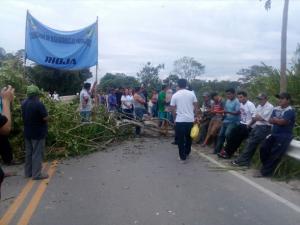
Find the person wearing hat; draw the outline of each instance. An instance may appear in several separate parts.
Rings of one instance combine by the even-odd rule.
[[[260,158],[262,165],[260,170],[257,174],[253,175],[257,177],[264,176],[272,176],[283,155],[284,155],[293,137],[293,130],[295,123],[296,114],[294,109],[290,105],[291,101],[291,97],[289,93],[283,92],[276,96],[279,100],[279,106],[275,107],[273,111],[269,121],[272,125],[271,135],[267,136],[261,146],[260,151]]]
[[[38,87],[34,85],[27,86],[27,98],[23,101],[21,106],[22,112],[22,116],[24,124],[25,150],[25,177],[31,178],[35,180],[39,180],[48,178],[48,175],[42,173],[42,167],[43,155],[45,148],[45,141],[48,129],[47,123],[48,119],[48,114],[46,108],[42,102],[40,102],[39,98],[42,94]]]
[[[250,166],[251,160],[254,155],[259,144],[263,143],[262,142],[271,131],[271,125],[269,122],[269,120],[273,111],[273,105],[268,102],[268,97],[265,93],[261,93],[256,97],[259,101],[259,103],[256,109],[255,115],[252,119],[251,124],[250,122],[249,126],[254,126],[250,133],[244,148],[241,154],[236,160],[232,161],[232,165],[235,166]]]

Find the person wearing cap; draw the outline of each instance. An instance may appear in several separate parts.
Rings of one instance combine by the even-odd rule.
[[[203,103],[201,107],[201,111],[200,128],[200,134],[199,138],[198,143],[202,144],[204,141],[207,134],[208,129],[211,118],[212,118],[211,109],[213,102],[210,97],[210,93],[208,92],[204,92],[202,95],[203,99]]]
[[[293,137],[293,130],[295,123],[296,114],[294,109],[290,105],[291,101],[291,97],[289,93],[283,92],[276,96],[279,100],[279,106],[275,107],[269,120],[269,121],[273,126],[270,135],[266,137],[261,146],[260,151],[260,158],[262,165],[260,171],[256,174],[253,175],[257,177],[264,176],[272,176],[283,155],[284,155]]]
[[[48,175],[42,173],[42,164],[45,147],[45,140],[47,135],[48,129],[47,123],[48,119],[48,114],[45,105],[38,99],[42,94],[38,87],[34,85],[27,86],[27,98],[23,101],[21,106],[22,112],[22,116],[24,124],[25,150],[25,177],[30,178],[32,177],[33,180],[39,180],[48,178]]]
[[[271,131],[271,125],[269,122],[269,120],[273,111],[273,105],[268,102],[268,97],[265,93],[261,93],[256,97],[259,101],[259,103],[256,109],[255,115],[252,119],[251,124],[250,122],[249,126],[254,126],[249,135],[249,136],[240,156],[232,162],[233,167],[234,166],[250,166],[251,160],[255,153],[257,148]]]
[[[227,159],[231,158],[241,144],[248,136],[251,131],[252,127],[252,121],[255,116],[255,113],[256,109],[254,104],[249,100],[248,101],[247,93],[244,91],[240,91],[237,93],[237,97],[240,103],[240,121],[237,127],[233,128],[233,129],[228,136],[226,144],[222,150],[218,155],[221,158]]]

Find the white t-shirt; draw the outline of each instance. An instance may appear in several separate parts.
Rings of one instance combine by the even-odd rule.
[[[240,123],[243,124],[249,125],[251,122],[253,117],[255,117],[255,114],[256,110],[255,106],[251,101],[247,100],[245,104],[241,103],[240,104],[240,111],[241,113],[240,118]]]
[[[122,109],[130,109],[132,108],[133,100],[133,96],[128,95],[124,96],[126,95],[122,95],[121,99],[122,105]]]
[[[267,102],[263,105],[265,106],[258,105],[256,111],[256,115],[258,115],[264,119],[264,121],[256,121],[255,125],[272,125],[268,122],[272,114],[274,106],[268,102]]]
[[[53,99],[57,101],[59,101],[59,96],[56,92],[56,94],[53,94]]]
[[[90,95],[86,89],[82,89],[80,93],[80,111],[91,111],[92,107],[92,100]],[[88,100],[85,100],[86,99]]]
[[[182,90],[179,90],[172,96],[170,105],[172,106],[176,106],[176,118],[175,122],[194,122],[194,103],[198,102],[197,101],[197,99],[195,95],[191,91],[184,89],[180,89]]]

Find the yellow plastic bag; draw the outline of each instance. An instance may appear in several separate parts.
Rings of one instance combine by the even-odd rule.
[[[196,123],[195,123],[192,128],[191,130],[190,137],[194,140],[198,137],[200,129],[199,128],[198,124]]]

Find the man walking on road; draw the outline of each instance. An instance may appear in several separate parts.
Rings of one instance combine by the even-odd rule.
[[[178,79],[178,85],[179,89],[172,97],[170,105],[172,109],[175,120],[175,131],[178,138],[178,143],[180,162],[184,163],[191,151],[191,147],[192,141],[190,135],[191,130],[194,122],[195,121],[194,112],[199,113],[195,111],[198,110],[197,103],[197,99],[194,93],[186,89],[187,85],[187,81],[184,79]],[[176,115],[175,113],[176,110]]]

